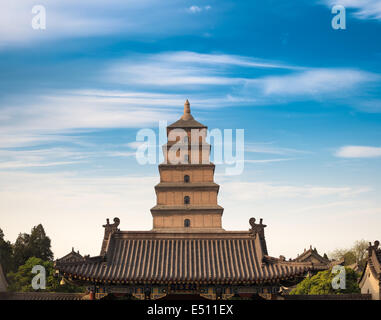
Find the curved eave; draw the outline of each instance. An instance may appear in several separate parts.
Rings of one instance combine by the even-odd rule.
[[[218,211],[223,212],[224,208],[218,205],[212,206],[205,206],[185,205],[172,206],[164,205],[157,205],[150,209],[152,214],[156,213],[171,212],[179,212],[179,211],[183,212],[202,211],[202,212],[207,211],[214,211],[212,212]]]
[[[189,190],[206,191],[217,191],[217,194],[218,193],[220,186],[217,184],[213,182],[206,182],[208,183],[203,182],[197,183],[198,182],[180,183],[171,183],[161,182],[155,186],[155,191],[173,191],[177,189],[179,189],[183,191]]]

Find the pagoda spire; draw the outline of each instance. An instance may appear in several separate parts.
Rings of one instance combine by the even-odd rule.
[[[188,98],[184,104],[184,113],[182,117],[181,118],[181,119],[186,121],[187,120],[192,120],[194,119],[192,115],[191,114],[190,108],[190,104],[188,100]]]

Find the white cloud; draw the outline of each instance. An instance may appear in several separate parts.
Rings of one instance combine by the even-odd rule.
[[[237,202],[245,200],[255,201],[272,200],[279,198],[312,198],[332,196],[346,198],[358,194],[370,191],[370,188],[366,187],[358,187],[354,188],[350,187],[336,187],[314,186],[308,185],[302,186],[284,185],[266,182],[227,182],[224,183],[223,193],[226,201],[233,200]]]
[[[312,68],[288,65],[277,62],[242,56],[211,53],[207,54],[194,52],[180,51],[136,56],[132,56],[127,59],[116,61],[106,71],[103,78],[115,83],[133,86],[151,86],[154,90],[166,88],[170,90],[180,87],[189,90],[198,90],[198,94],[208,92],[210,98],[210,86],[216,86],[225,87],[225,97],[219,97],[220,106],[241,104],[264,105],[285,102],[300,99],[340,98],[344,99],[348,97],[348,90],[352,96],[361,90],[365,84],[375,83],[381,78],[376,74],[360,70],[348,68]],[[266,69],[274,75],[268,76],[259,76],[258,69]],[[245,73],[237,72],[234,67],[247,68]],[[284,70],[279,75],[279,68]]]
[[[40,167],[46,167],[59,166],[73,164],[78,163],[78,161],[67,161],[53,162],[37,163],[21,162],[17,162],[11,161],[13,162],[0,162],[0,169],[16,169],[21,168]]]
[[[198,6],[191,6],[189,9],[190,12],[193,13],[201,12],[202,10],[202,8]]]
[[[350,8],[355,10],[354,16],[360,19],[372,19],[381,20],[381,2],[378,0],[325,0],[325,2],[331,9],[335,5],[342,5],[346,8]]]
[[[208,65],[235,66],[239,66],[253,68],[293,69],[300,69],[300,67],[284,64],[277,62],[251,57],[236,55],[216,53],[201,53],[186,51],[180,51],[176,52],[169,52],[161,53],[150,57],[162,62],[175,62],[183,64],[186,63],[191,63]]]
[[[31,26],[33,15],[31,11],[37,1],[31,0],[19,0],[15,1],[0,1],[0,48],[16,45],[33,45],[53,39],[71,37],[87,37],[114,34],[123,34],[131,36],[159,35],[181,34],[185,31],[189,32],[202,30],[208,21],[192,19],[192,23],[187,23],[191,18],[186,10],[182,10],[184,3],[149,0],[110,0],[106,1],[83,0],[79,1],[71,0],[42,0],[36,4],[46,6],[46,30],[33,30]],[[202,10],[208,10],[206,5]]]
[[[61,141],[69,141],[73,138],[63,136],[63,134],[88,130],[95,130],[111,128],[136,128],[156,126],[160,120],[164,118],[170,121],[175,119],[176,114],[172,113],[170,105],[182,106],[184,100],[170,95],[160,96],[140,94],[136,96],[133,94],[124,96],[112,93],[101,95],[96,92],[66,92],[60,92],[55,95],[28,97],[29,103],[22,102],[5,105],[0,111],[4,117],[0,118],[0,148],[19,146],[37,145],[46,142]]]
[[[277,159],[262,159],[258,160],[244,159],[245,163],[254,163],[256,164],[265,163],[280,162],[293,160],[295,159],[289,158],[281,158]]]
[[[345,158],[370,158],[381,157],[381,147],[358,146],[357,146],[344,146],[337,150],[335,154],[336,157]]]
[[[202,7],[194,5],[192,5],[188,10],[189,12],[195,14],[193,13],[198,13],[203,11],[207,11],[211,9],[211,7],[212,6],[208,5]]]
[[[244,148],[246,152],[255,153],[273,154],[278,155],[302,154],[307,154],[311,153],[309,151],[293,149],[294,148],[288,148],[280,147],[272,145],[272,143],[252,143],[248,142],[250,143],[245,143],[245,148]]]
[[[30,145],[62,139],[70,139],[64,137],[64,133],[88,130],[97,130],[111,128],[135,128],[156,125],[159,120],[164,118],[171,121],[176,119],[185,98],[190,98],[192,107],[213,108],[241,105],[264,105],[273,104],[278,97],[281,103],[303,98],[312,99],[319,99],[323,96],[348,97],[348,93],[353,94],[364,83],[377,80],[378,76],[367,72],[351,69],[309,69],[250,57],[213,53],[209,54],[182,51],[154,54],[131,55],[128,59],[122,59],[113,62],[98,73],[96,77],[108,86],[111,84],[128,85],[129,91],[118,90],[86,89],[75,91],[58,91],[39,96],[35,95],[20,96],[4,99],[0,112],[0,147]],[[289,154],[297,152],[290,149],[252,146],[250,152],[265,152],[275,154]],[[255,73],[258,68],[265,68],[275,74],[282,68],[282,75],[257,78]],[[238,66],[247,69],[246,78],[241,78],[234,68]],[[210,86],[223,86],[223,90],[211,91]],[[158,93],[164,88],[169,93]],[[179,93],[179,86],[184,93]]]
[[[376,80],[379,78],[377,75],[363,71],[351,69],[311,69],[288,75],[266,77],[258,80],[258,84],[262,87],[265,95],[299,96],[300,95],[314,95],[319,96],[328,93],[334,94],[339,96],[342,94],[342,90],[347,90],[367,82],[371,82]]]
[[[255,68],[282,69],[293,69],[298,68],[266,60],[234,55],[220,54],[204,54],[193,52],[181,51],[179,52],[167,52],[156,54],[142,55],[133,57],[115,62],[105,73],[105,77],[113,82],[133,85],[156,86],[168,86],[217,85],[223,85],[228,86],[235,85],[239,85],[243,86],[250,79],[233,76],[229,73],[229,68],[236,66],[257,69]]]

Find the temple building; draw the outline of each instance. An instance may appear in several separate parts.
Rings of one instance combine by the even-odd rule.
[[[360,288],[362,294],[370,294],[373,300],[381,300],[381,250],[379,247],[379,241],[375,241],[373,246],[370,242],[369,244],[368,251],[368,256],[364,270],[360,278],[359,283]]]
[[[229,231],[222,228],[222,217],[224,209],[218,205],[219,185],[214,182],[215,165],[210,162],[210,145],[206,143],[207,127],[195,120],[191,114],[190,105],[187,99],[184,108],[184,112],[180,119],[167,127],[168,142],[163,146],[164,163],[159,165],[160,181],[155,187],[156,195],[156,204],[151,210],[154,225],[150,231],[123,231],[119,229],[120,219],[115,217],[112,224],[108,219],[104,227],[104,236],[99,255],[94,257],[82,256],[74,252],[55,262],[56,271],[64,280],[88,285],[94,292],[102,293],[130,294],[139,299],[158,299],[179,294],[196,295],[210,299],[227,299],[235,295],[270,298],[277,294],[281,286],[293,284],[301,280],[310,271],[327,269],[326,261],[287,261],[282,255],[278,258],[270,257],[267,250],[263,220],[249,219],[249,229],[242,231]]]
[[[336,265],[344,265],[344,259],[334,260],[330,260],[325,252],[322,257],[318,252],[316,248],[312,248],[311,244],[308,250],[304,249],[303,253],[299,255],[294,259],[291,261],[300,262],[309,262],[314,264],[315,266],[319,266],[319,268],[315,268],[315,272],[321,270],[322,269],[327,269],[331,268]],[[310,272],[309,275],[313,274],[314,272]]]

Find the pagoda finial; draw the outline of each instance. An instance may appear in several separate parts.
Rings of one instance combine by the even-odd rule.
[[[188,100],[188,98],[184,104],[184,113],[182,117],[180,118],[183,120],[191,120],[193,119],[193,115],[192,117],[190,109],[190,104]]]

